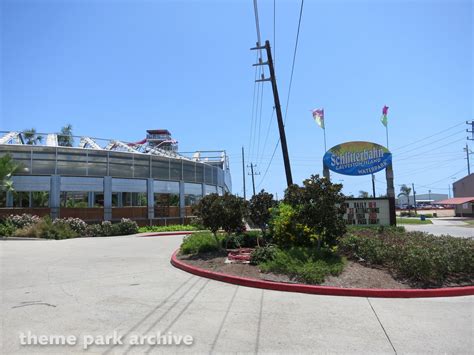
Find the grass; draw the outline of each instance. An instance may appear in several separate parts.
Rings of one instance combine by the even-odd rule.
[[[464,227],[468,227],[473,228],[474,226],[474,220],[465,220],[462,222],[464,222],[468,225],[462,226]]]
[[[217,240],[211,232],[197,232],[184,238],[180,248],[180,252],[184,255],[205,253],[207,252],[216,251],[221,248],[222,240],[222,236],[217,235]]]
[[[324,281],[326,276],[331,275],[337,276],[342,272],[346,264],[346,258],[335,255],[318,251],[314,248],[302,247],[294,247],[286,250],[276,249],[272,258],[258,265],[263,272],[271,272],[288,275],[293,279],[299,282],[303,282],[309,284],[320,284]]]
[[[419,224],[417,225],[426,224],[432,224],[432,221],[428,219],[422,220],[418,218],[400,218],[398,216],[396,220],[397,224]]]

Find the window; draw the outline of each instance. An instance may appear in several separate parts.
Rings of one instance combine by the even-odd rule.
[[[112,207],[141,207],[139,206],[146,207],[147,205],[147,198],[146,193],[130,192],[116,192],[112,194]]]
[[[88,206],[88,197],[89,193],[87,192],[72,192],[68,191],[66,192],[62,191],[61,194],[60,206],[62,207],[71,208],[87,208]]]
[[[197,204],[197,203],[202,197],[202,185],[200,184],[186,183],[184,184],[185,196],[185,206],[191,206]]]
[[[45,191],[34,191],[32,192],[31,193],[31,207],[48,207],[49,205],[49,192]]]
[[[13,191],[13,207],[28,208],[30,207],[29,202],[29,192],[19,192],[15,191],[14,193]]]

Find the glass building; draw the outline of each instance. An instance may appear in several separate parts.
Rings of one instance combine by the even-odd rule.
[[[44,216],[49,214],[53,218],[78,217],[88,221],[131,219],[153,224],[185,223],[193,215],[192,206],[197,203],[202,196],[212,193],[222,194],[226,191],[231,191],[231,179],[227,155],[222,151],[202,152],[194,152],[191,157],[177,153],[172,149],[161,149],[154,144],[147,145],[146,140],[136,143],[125,143],[118,141],[111,141],[103,148],[93,139],[86,137],[71,137],[71,143],[80,140],[78,146],[72,147],[59,146],[53,134],[44,134],[45,145],[25,143],[22,132],[2,132],[0,138],[0,156],[8,154],[21,166],[20,170],[12,177],[14,192],[0,192],[0,215],[28,213]]]

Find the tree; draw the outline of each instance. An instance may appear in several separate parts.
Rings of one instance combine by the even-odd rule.
[[[366,191],[360,190],[359,193],[359,198],[368,198],[370,197],[368,192]]]
[[[243,221],[247,214],[247,205],[243,198],[237,196],[227,192],[221,197],[223,210],[222,213],[222,228],[226,231],[228,238],[232,232],[243,229]]]
[[[42,142],[43,137],[38,135],[35,128],[30,128],[32,129],[27,129],[23,131],[23,137],[25,141],[25,144],[30,145],[35,145]]]
[[[412,189],[406,185],[404,183],[400,188],[400,192],[397,197],[404,196],[406,197],[407,201],[408,209],[410,214],[410,202],[409,197]]]
[[[0,158],[0,191],[14,191],[13,184],[11,178],[13,174],[21,169],[20,165],[13,161],[11,155],[7,154]]]
[[[203,226],[211,231],[218,242],[217,233],[222,224],[223,214],[222,198],[216,193],[212,193],[203,197],[194,207],[194,211],[196,215],[200,220]]]
[[[60,146],[71,147],[73,146],[73,142],[72,125],[70,124],[65,125],[67,126],[62,127],[60,133],[57,134],[58,144]]]
[[[324,245],[329,247],[335,245],[338,238],[345,234],[346,229],[346,225],[343,219],[343,215],[345,211],[345,196],[341,193],[342,185],[331,183],[329,179],[319,177],[319,175],[312,175],[310,178],[303,181],[303,187],[298,187],[290,186],[285,193],[285,197],[284,201],[294,208],[296,221],[309,229],[313,238],[317,239],[317,246],[319,250]]]
[[[263,235],[265,235],[267,227],[271,217],[271,210],[276,204],[272,194],[266,192],[262,189],[259,193],[253,196],[252,197],[249,203],[249,214],[250,218],[261,230]],[[259,246],[259,238],[257,238],[257,243]]]

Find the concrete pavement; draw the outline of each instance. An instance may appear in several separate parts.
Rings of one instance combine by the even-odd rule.
[[[124,345],[92,345],[86,352],[105,354],[146,353],[329,353],[435,353],[468,354],[473,350],[474,297],[437,298],[433,299],[375,299],[308,295],[248,288],[200,278],[174,268],[169,263],[171,253],[179,246],[181,238],[176,236],[143,238],[132,237],[89,238],[58,241],[0,241],[1,269],[1,354],[83,353],[83,336],[104,336],[115,331],[124,337]],[[191,335],[194,341],[192,346],[140,345],[129,345],[126,340],[135,335],[153,335],[160,331],[164,334]],[[19,340],[20,332],[29,332],[34,335],[75,335],[79,341],[76,345],[22,346]]]
[[[425,224],[421,225],[411,224],[399,224],[404,226],[406,230],[411,231],[420,231],[430,233],[436,235],[451,235],[457,237],[461,237],[474,238],[474,226],[470,226],[466,223],[459,219],[452,218],[450,219],[439,219],[433,218],[431,220],[433,224]]]

